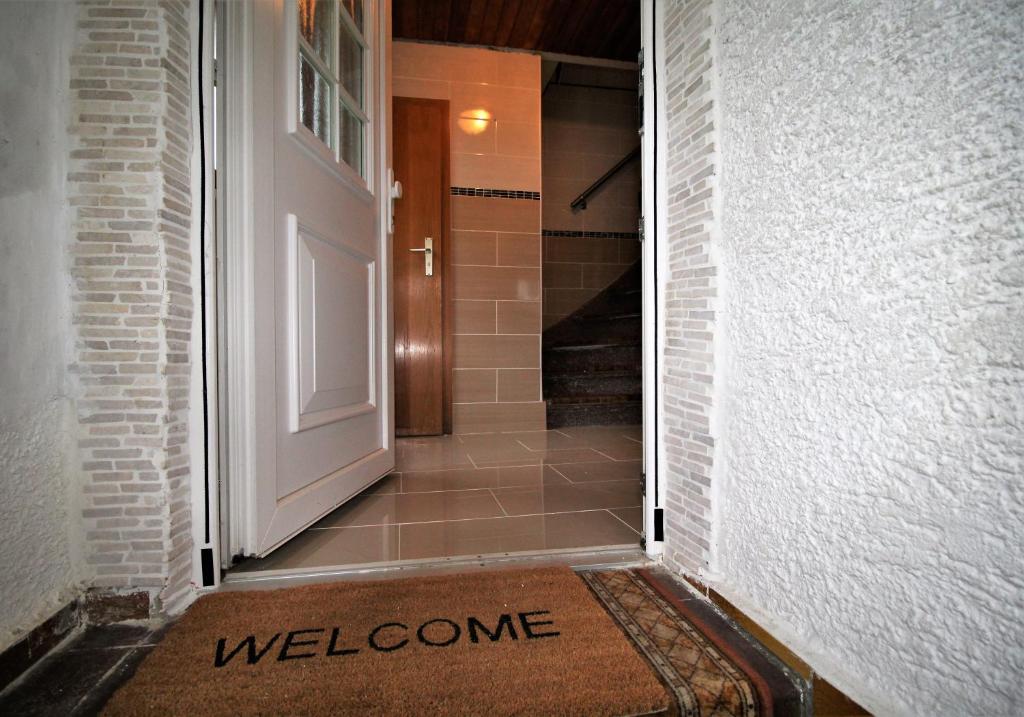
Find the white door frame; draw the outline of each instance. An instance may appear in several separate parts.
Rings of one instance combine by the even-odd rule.
[[[215,281],[207,281],[208,326],[217,340],[208,342],[206,364],[214,380],[209,398],[209,478],[194,469],[192,481],[193,508],[210,500],[213,523],[208,540],[200,521],[193,521],[195,586],[211,588],[220,584],[220,567],[227,567],[243,546],[238,535],[252,515],[253,494],[239,477],[252,474],[255,458],[253,439],[256,388],[252,345],[254,293],[257,281],[250,252],[242,251],[258,217],[253,201],[255,182],[268,182],[269,178],[252,176],[252,158],[256,150],[253,99],[254,62],[272,62],[255,51],[252,8],[249,2],[206,0],[208,19],[218,12],[218,87],[222,101],[217,119],[220,160],[216,190],[217,247],[208,249],[216,260]],[[645,474],[644,550],[655,561],[663,553],[663,541],[655,540],[655,508],[665,509],[664,452],[661,440],[663,386],[660,354],[664,333],[664,272],[657,271],[665,256],[664,157],[655,148],[665,142],[664,103],[665,99],[656,79],[664,73],[662,20],[663,10],[659,3],[642,3],[641,51],[644,59],[644,131],[642,139],[643,240],[643,462]],[[391,126],[390,42],[378,46],[382,67],[378,112]],[[375,178],[383,217],[391,218],[387,170]],[[200,548],[213,549],[215,581],[203,585]],[[391,141],[390,131],[382,147],[382,167],[390,167]],[[206,78],[213,78],[212,52],[206,52],[201,70]],[[387,338],[387,373],[391,371],[393,348],[390,329]],[[386,33],[390,36],[390,12],[381,11]],[[388,420],[393,435],[393,406],[387,406]],[[203,363],[198,345],[194,354],[197,363]],[[212,142],[206,142],[207,154],[212,157]],[[389,221],[382,221],[381,231],[387,233]],[[207,128],[212,128],[213,118],[207,113]],[[388,315],[389,330],[394,316]]]
[[[665,244],[665,158],[658,148],[666,145],[665,119],[664,95],[658,81],[664,74],[663,4],[643,2],[642,6],[641,29],[641,80],[643,88],[642,169],[642,217],[641,221],[642,251],[643,380],[642,391],[643,421],[643,461],[645,478],[644,525],[644,549],[649,558],[659,559],[664,549],[664,520],[666,505],[663,434],[663,381],[661,348],[664,344],[664,298],[665,274],[663,257],[668,256]]]
[[[221,392],[219,387],[218,344],[222,322],[217,298],[220,293],[217,238],[221,232],[217,226],[213,139],[216,132],[214,110],[214,70],[213,53],[216,10],[214,0],[203,0],[191,6],[191,23],[197,43],[193,50],[196,61],[191,64],[191,83],[197,90],[192,99],[196,107],[191,119],[194,141],[190,160],[193,207],[193,299],[198,310],[193,313],[188,447],[191,463],[192,584],[201,588],[216,587],[220,581],[219,559],[220,541],[219,439],[221,435],[217,422]]]

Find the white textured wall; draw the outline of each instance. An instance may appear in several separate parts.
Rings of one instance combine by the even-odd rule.
[[[73,6],[56,3],[21,2],[0,4],[0,651],[73,598],[80,571],[77,488],[72,479],[75,464],[66,368],[70,343],[69,290],[64,178],[67,70]]]
[[[718,7],[722,104],[722,269],[726,383],[718,395],[725,436],[715,460],[724,462],[721,509],[713,562],[729,591],[761,614],[771,615],[803,652],[827,655],[825,672],[881,713],[1020,715],[1024,699],[1024,185],[1024,6],[1005,0],[946,2],[724,0]]]

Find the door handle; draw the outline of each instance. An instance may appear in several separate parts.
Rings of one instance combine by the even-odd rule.
[[[432,238],[426,237],[424,240],[424,248],[413,248],[408,250],[411,252],[420,252],[424,253],[425,267],[425,276],[433,276],[433,245]]]

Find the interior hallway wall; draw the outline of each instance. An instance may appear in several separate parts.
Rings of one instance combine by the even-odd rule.
[[[504,430],[540,430],[545,428],[545,405],[541,399],[540,375],[541,289],[541,150],[540,59],[537,55],[397,41],[393,45],[393,95],[450,100],[451,127],[451,272],[454,324],[453,432],[464,433]]]
[[[639,256],[638,222],[639,218],[640,160],[626,166],[591,197],[585,210],[571,211],[570,202],[638,145],[637,71],[562,64],[561,84],[549,83],[542,96],[542,165],[544,196],[542,224],[543,240],[543,323],[545,328],[572,313],[619,277]]]
[[[7,2],[0,6],[0,170],[0,442],[0,606],[0,652],[74,598],[85,573],[81,552],[80,492],[75,454],[73,411],[74,380],[69,376],[71,322],[65,178],[68,66],[75,10],[73,4],[28,2]]]
[[[706,0],[668,4],[666,53],[681,52],[679,68],[665,79],[682,83],[681,95],[669,95],[669,122],[687,147],[701,126],[672,102],[702,91],[705,78],[680,78],[691,68],[708,67],[721,122],[707,128],[720,152],[715,199],[708,206],[710,270],[720,278],[714,328],[716,370],[713,375],[713,526],[693,520],[695,537],[709,542],[710,580],[737,604],[761,619],[827,677],[874,711],[887,714],[1014,714],[1024,699],[1020,640],[1024,603],[1020,574],[1024,516],[1024,204],[1024,15],[1018,2],[860,2],[774,3]],[[686,234],[669,234],[671,256],[686,252]],[[667,321],[686,328],[684,309],[669,304]],[[683,370],[686,354],[666,359],[670,369]]]

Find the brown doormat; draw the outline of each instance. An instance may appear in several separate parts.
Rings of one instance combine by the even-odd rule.
[[[658,677],[577,575],[568,568],[545,568],[370,582],[346,582],[261,592],[222,592],[199,599],[105,707],[108,715],[346,714],[639,715],[666,711],[671,702]]]

